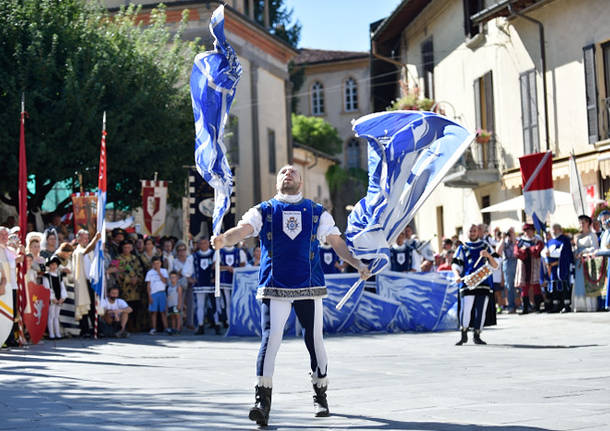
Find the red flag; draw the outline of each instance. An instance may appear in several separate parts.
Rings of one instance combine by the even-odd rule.
[[[18,195],[19,205],[18,203],[20,235],[21,243],[25,245],[25,241],[27,232],[27,175],[26,158],[25,135],[25,118],[26,114],[24,104],[24,98],[22,95],[20,134],[19,165],[18,187],[19,185]],[[17,300],[19,313],[22,314],[26,306],[25,283],[26,266],[25,261],[19,265],[18,278],[18,296]]]
[[[549,151],[544,153],[537,153],[524,156],[519,158],[522,177],[523,192],[525,203],[525,212],[531,216],[535,213],[540,220],[544,221],[548,215],[554,213],[555,209],[555,203],[553,191],[552,162],[552,153]]]

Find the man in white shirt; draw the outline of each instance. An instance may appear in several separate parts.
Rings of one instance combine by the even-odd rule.
[[[78,245],[72,255],[72,267],[74,271],[74,294],[75,320],[80,322],[81,336],[92,335],[92,330],[95,317],[95,295],[90,283],[90,273],[91,263],[94,259],[93,252],[96,243],[102,235],[98,232],[93,240],[89,242],[89,234],[87,230],[82,229],[77,232],[76,237]]]
[[[116,337],[123,338],[129,336],[125,329],[128,321],[129,315],[132,311],[132,310],[124,300],[119,298],[119,289],[116,285],[111,287],[108,293],[108,297],[102,301],[102,305],[105,312],[103,319],[105,324],[109,326],[110,331],[114,331],[114,328],[120,325],[120,329],[114,334]],[[104,327],[102,332],[106,332]]]

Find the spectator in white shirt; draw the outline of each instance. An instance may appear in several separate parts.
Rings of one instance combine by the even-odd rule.
[[[129,333],[125,330],[130,314],[132,310],[124,300],[119,298],[119,289],[117,285],[111,287],[108,293],[108,297],[101,302],[105,312],[103,316],[103,321],[106,326],[102,325],[102,332],[106,334],[112,333],[117,337],[123,338],[129,336]],[[115,332],[114,332],[116,328],[120,328]]]

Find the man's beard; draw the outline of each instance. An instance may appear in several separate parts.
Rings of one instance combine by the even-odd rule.
[[[293,195],[298,193],[299,189],[299,185],[295,183],[292,183],[288,184],[282,184],[280,191],[282,194],[286,194]]]

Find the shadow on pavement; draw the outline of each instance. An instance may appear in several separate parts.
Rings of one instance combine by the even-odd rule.
[[[525,349],[572,349],[592,347],[598,347],[602,345],[597,344],[572,345],[546,345],[524,344],[489,344],[489,346],[500,347],[505,347]]]

